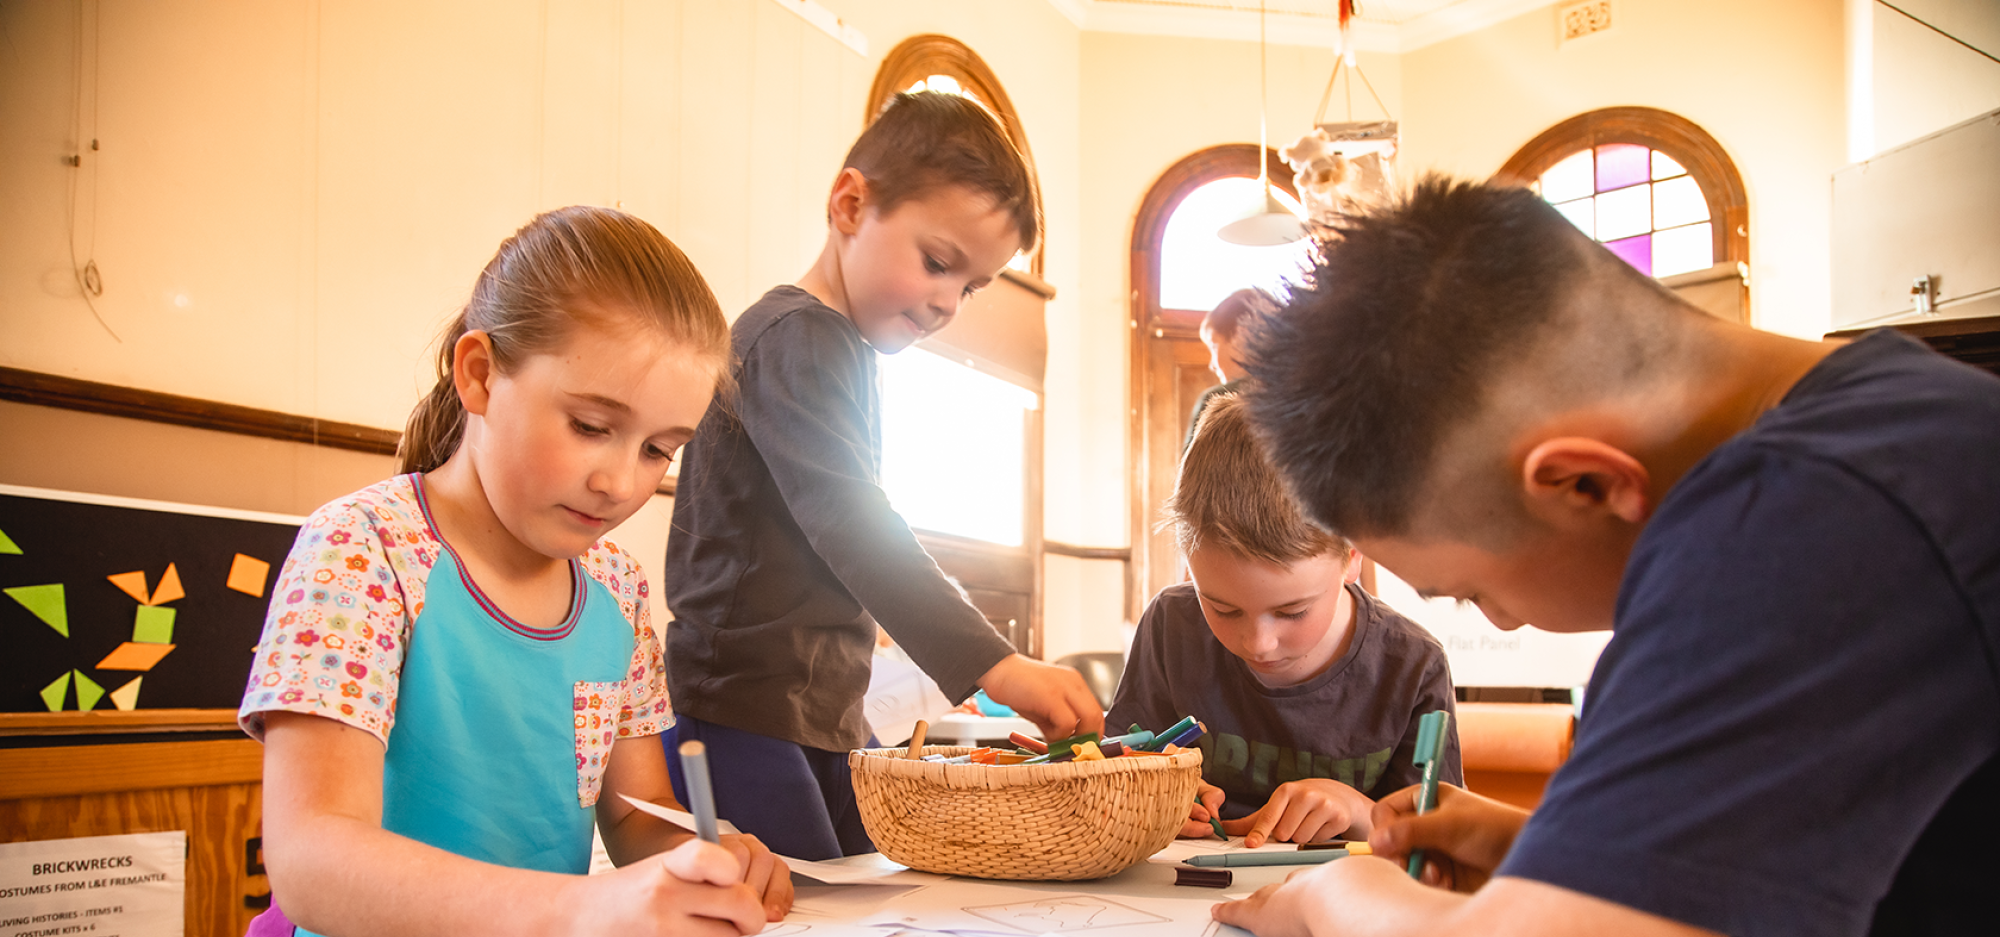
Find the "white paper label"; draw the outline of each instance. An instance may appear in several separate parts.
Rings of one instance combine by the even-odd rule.
[[[184,934],[187,838],[181,831],[0,844],[0,937],[65,937],[72,934],[93,937],[180,937]]]

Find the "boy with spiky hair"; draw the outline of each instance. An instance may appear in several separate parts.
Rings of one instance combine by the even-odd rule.
[[[1203,783],[1182,835],[1212,836],[1211,817],[1255,847],[1269,840],[1304,842],[1369,834],[1374,798],[1404,788],[1420,776],[1412,761],[1420,715],[1436,710],[1454,711],[1454,690],[1445,654],[1435,638],[1357,586],[1360,558],[1350,543],[1309,523],[1266,460],[1236,394],[1214,396],[1197,424],[1165,514],[1193,580],[1165,588],[1146,607],[1107,723],[1118,729],[1134,723],[1157,729],[1191,713],[1205,722]],[[1461,781],[1455,731],[1448,738],[1442,777]]]
[[[1795,340],[1709,317],[1620,261],[1529,191],[1431,178],[1391,209],[1354,221],[1324,251],[1312,282],[1250,344],[1252,415],[1308,512],[1424,593],[1472,601],[1501,629],[1614,630],[1592,676],[1572,755],[1532,815],[1447,787],[1438,810],[1414,817],[1408,790],[1379,803],[1371,844],[1392,859],[1423,848],[1427,878],[1469,895],[1418,886],[1396,865],[1371,859],[1336,862],[1216,912],[1262,935],[1312,933],[1860,935],[1992,932],[2000,803],[2000,381],[1886,330],[1848,342]]]

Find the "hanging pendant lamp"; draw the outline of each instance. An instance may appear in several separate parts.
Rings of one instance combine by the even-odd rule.
[[[1259,0],[1260,114],[1258,157],[1260,203],[1251,206],[1245,216],[1221,227],[1216,234],[1226,242],[1247,246],[1273,246],[1297,241],[1307,234],[1306,228],[1298,217],[1278,202],[1269,179],[1268,167],[1267,114],[1267,82],[1265,23],[1265,3]]]

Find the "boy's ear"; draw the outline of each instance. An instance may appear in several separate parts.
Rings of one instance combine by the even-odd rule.
[[[453,345],[453,382],[461,402],[468,414],[483,416],[491,398],[491,380],[496,372],[494,355],[490,335],[480,330],[471,330],[462,335]]]
[[[851,236],[857,231],[863,217],[872,202],[866,178],[854,167],[846,167],[836,178],[829,195],[828,210],[828,224],[839,234]]]
[[[1559,524],[1564,518],[1585,518],[1606,513],[1632,525],[1643,524],[1650,514],[1649,472],[1639,460],[1621,449],[1589,437],[1559,437],[1539,442],[1523,460],[1521,471],[1523,486],[1531,511]]]
[[[1363,565],[1363,558],[1358,549],[1350,546],[1346,552],[1343,569],[1343,583],[1350,584],[1358,582],[1361,576]]]

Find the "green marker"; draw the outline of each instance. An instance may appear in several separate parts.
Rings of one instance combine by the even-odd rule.
[[[1443,759],[1444,739],[1451,715],[1446,711],[1440,710],[1423,715],[1420,719],[1418,734],[1413,755],[1413,764],[1421,770],[1422,776],[1416,799],[1416,815],[1424,815],[1437,804],[1438,773]],[[1413,878],[1420,879],[1424,860],[1423,849],[1412,850],[1409,858],[1408,871]]]
[[[1200,867],[1243,867],[1318,864],[1355,855],[1369,854],[1366,844],[1354,844],[1349,848],[1245,852],[1231,852],[1195,855],[1187,860],[1188,864]]]

